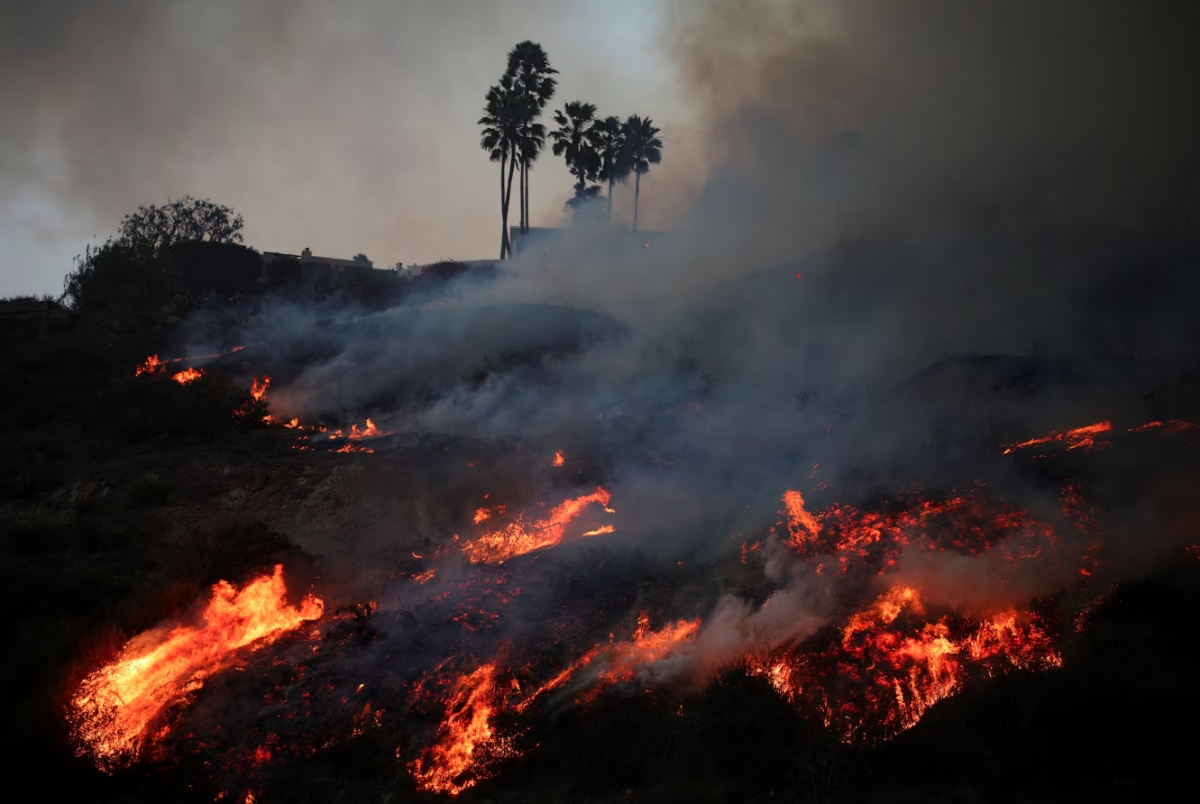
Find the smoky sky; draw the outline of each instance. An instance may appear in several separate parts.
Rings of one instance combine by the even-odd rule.
[[[498,168],[479,147],[479,119],[485,92],[501,75],[507,50],[526,37],[541,42],[562,74],[556,104],[575,99],[592,100],[604,114],[643,114],[665,123],[683,115],[670,84],[671,70],[659,60],[657,5],[631,2],[388,2],[368,0],[339,4],[266,0],[216,3],[57,0],[35,4],[5,3],[0,12],[0,215],[0,252],[5,265],[0,292],[55,292],[73,256],[91,239],[104,240],[135,207],[189,194],[233,206],[247,218],[246,243],[259,249],[344,256],[364,251],[379,265],[495,257],[499,242]],[[572,182],[564,166],[547,152],[534,168],[532,209],[535,222],[557,225]],[[655,223],[655,194],[645,193],[643,215]]]
[[[70,256],[94,235],[102,240],[133,207],[191,193],[235,206],[247,218],[247,242],[260,249],[349,255],[363,250],[379,264],[491,257],[498,240],[497,169],[477,147],[480,100],[514,41],[541,40],[562,72],[557,103],[576,98],[596,101],[602,114],[648,113],[664,127],[665,160],[642,185],[644,225],[685,231],[702,244],[678,270],[702,280],[748,272],[859,236],[939,234],[987,219],[1008,227],[1086,221],[1183,232],[1196,224],[1199,125],[1192,86],[1200,58],[1193,46],[1200,10],[1187,2],[923,0],[901,4],[879,0],[616,3],[482,2],[388,3],[366,1],[347,4],[295,3],[55,2],[5,6],[2,21],[0,176],[6,291],[55,290]],[[557,225],[571,184],[561,161],[546,153],[534,169],[534,223]],[[629,217],[631,186],[619,188],[617,219]]]

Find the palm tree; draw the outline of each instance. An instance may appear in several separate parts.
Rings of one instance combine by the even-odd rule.
[[[614,183],[624,183],[632,169],[625,144],[624,132],[620,119],[615,116],[610,116],[596,122],[592,128],[592,143],[599,157],[600,167],[597,175],[599,180],[607,183],[608,187],[606,220],[611,224],[612,192]]]
[[[507,73],[512,76],[517,87],[535,100],[536,110],[530,123],[540,115],[554,94],[557,80],[551,77],[559,71],[550,66],[548,57],[541,45],[527,40],[519,43],[509,52]],[[520,225],[522,230],[527,230],[529,223],[529,199],[528,176],[531,164],[536,158],[544,142],[544,133],[541,138],[531,137],[527,146],[523,148],[520,163],[521,172],[520,191]]]
[[[658,136],[660,129],[654,127],[650,118],[643,119],[636,115],[628,117],[623,127],[627,151],[631,169],[635,174],[635,203],[632,230],[637,232],[638,206],[640,191],[640,177],[649,171],[651,165],[658,165],[661,161],[661,150],[663,143]]]
[[[600,159],[593,143],[592,129],[595,122],[595,104],[578,101],[566,103],[562,109],[555,112],[554,119],[559,128],[550,132],[549,137],[553,143],[552,151],[555,156],[563,156],[571,173],[576,177],[575,196],[567,206],[576,209],[582,201],[594,197],[599,188],[587,188],[587,181],[594,180],[600,167]]]
[[[532,118],[533,100],[515,86],[512,77],[506,74],[501,79],[499,84],[490,88],[486,96],[485,113],[478,122],[483,128],[481,146],[489,155],[490,160],[500,162],[500,179],[502,226],[501,259],[507,258],[511,251],[507,223],[512,181],[519,156],[523,133]],[[508,171],[507,184],[505,178],[506,164]]]

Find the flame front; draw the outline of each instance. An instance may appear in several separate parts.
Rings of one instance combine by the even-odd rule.
[[[573,521],[590,505],[599,504],[607,508],[611,495],[600,486],[593,493],[564,501],[555,507],[545,519],[526,524],[522,516],[500,529],[492,531],[464,544],[463,551],[470,563],[498,563],[537,550],[558,545],[563,541],[567,526]],[[475,523],[483,522],[487,517],[486,509],[481,509],[475,513]],[[581,535],[590,536],[613,531],[601,528]]]
[[[648,611],[639,615],[637,627],[630,641],[617,643],[606,652],[606,667],[598,674],[601,681],[611,684],[632,682],[641,670],[671,657],[685,644],[694,640],[699,630],[701,622],[699,618],[688,620],[682,619],[666,625],[658,631],[651,630]]]
[[[1098,446],[1097,439],[1113,430],[1113,424],[1109,421],[1103,421],[1094,424],[1076,428],[1060,433],[1056,431],[1044,436],[1004,446],[1004,454],[1009,454],[1016,450],[1059,442],[1067,444],[1067,450],[1077,450],[1088,451]]]
[[[68,716],[79,756],[90,756],[101,770],[109,772],[137,758],[148,737],[148,731],[165,707],[202,687],[204,679],[232,664],[237,650],[252,644],[257,649],[307,621],[321,617],[324,603],[309,594],[297,608],[287,605],[282,565],[275,566],[274,573],[256,578],[239,590],[225,580],[215,584],[200,627],[181,625],[167,631],[158,628],[129,641],[115,660],[86,676],[68,705]]]
[[[915,725],[932,705],[961,691],[973,671],[989,677],[1010,669],[1047,669],[1061,666],[1061,657],[1036,616],[1010,609],[984,617],[975,625],[954,621],[948,615],[929,622],[920,591],[900,583],[848,618],[839,643],[823,656],[787,656],[772,663],[761,662],[750,671],[763,675],[786,697],[798,696],[802,684],[817,702],[827,724],[846,742],[885,740]]]

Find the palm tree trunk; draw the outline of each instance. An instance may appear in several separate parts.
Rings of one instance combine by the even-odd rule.
[[[530,218],[530,192],[529,177],[531,164],[527,163],[525,169],[525,195],[524,199],[525,207],[525,228],[527,233],[531,225]]]
[[[637,232],[638,210],[638,205],[640,193],[640,172],[635,172],[635,202],[632,231]]]
[[[517,161],[516,154],[513,154],[509,167],[507,190],[502,187],[503,202],[502,206],[503,228],[503,241],[504,247],[502,251],[507,253],[510,258],[512,255],[512,246],[509,238],[509,234],[507,222],[510,203],[513,178],[516,171]]]
[[[607,214],[607,224],[611,226],[612,194],[614,181],[611,177],[608,182]]]
[[[526,166],[523,159],[520,164],[518,185],[519,183],[519,222],[518,224],[519,230],[523,232],[525,227],[525,174]]]
[[[501,202],[502,224],[502,237],[500,257],[501,260],[505,259],[507,251],[507,237],[506,214],[504,194],[504,179],[506,159],[503,155],[500,161],[500,182]]]

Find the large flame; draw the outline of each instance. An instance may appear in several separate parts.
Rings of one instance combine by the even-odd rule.
[[[422,791],[456,795],[473,786],[488,775],[487,763],[512,755],[511,741],[495,733],[491,718],[501,705],[501,697],[496,688],[496,665],[484,664],[471,673],[462,675],[455,684],[446,703],[446,713],[437,731],[437,742],[409,765],[417,786]]]
[[[1044,669],[1061,666],[1061,657],[1036,615],[1011,609],[983,617],[974,625],[945,616],[929,621],[921,593],[910,585],[898,584],[849,617],[839,642],[823,655],[806,656],[793,652],[772,662],[760,662],[750,670],[763,675],[786,697],[798,700],[803,686],[834,731],[846,742],[887,739],[915,725],[933,704],[961,691],[973,671],[988,677],[1013,668]]]
[[[526,522],[523,516],[498,529],[466,542],[463,546],[463,553],[471,563],[498,563],[537,550],[558,545],[563,541],[566,529],[589,505],[598,504],[607,507],[611,497],[604,488],[599,487],[590,494],[566,500],[558,505],[543,519]],[[475,514],[475,523],[483,522],[488,516],[485,508]],[[612,531],[600,528],[580,536],[598,535]]]
[[[204,373],[202,369],[191,367],[173,375],[171,379],[181,385],[188,385],[202,377]]]
[[[683,619],[668,624],[656,631],[650,629],[649,612],[643,611],[639,616],[637,626],[630,640],[616,643],[605,653],[605,668],[599,672],[599,680],[611,684],[632,682],[641,670],[672,657],[686,644],[694,640],[699,630],[701,622],[699,618],[688,620]]]
[[[321,617],[324,603],[309,594],[298,607],[288,606],[282,565],[275,566],[273,574],[258,577],[239,590],[225,580],[215,584],[200,627],[185,625],[149,631],[128,642],[115,660],[86,676],[68,705],[68,714],[79,755],[90,756],[101,769],[109,772],[137,757],[150,735],[148,731],[167,705],[185,698],[203,685],[204,679],[232,664],[240,647],[266,645],[306,621]]]

